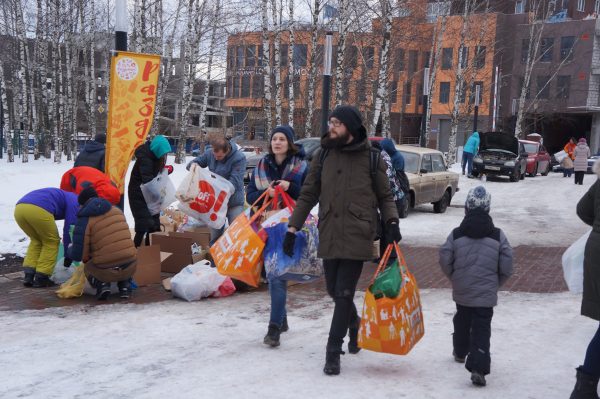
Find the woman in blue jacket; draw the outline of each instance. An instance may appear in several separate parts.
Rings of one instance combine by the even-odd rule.
[[[271,198],[275,195],[275,185],[280,187],[295,200],[299,197],[301,188],[307,173],[307,164],[303,159],[303,151],[294,144],[294,130],[288,126],[276,126],[272,132],[270,138],[269,153],[260,160],[253,172],[247,190],[247,202],[252,204],[266,191]],[[264,338],[264,343],[272,347],[279,346],[280,333],[288,330],[286,310],[287,281],[276,278],[269,278],[269,291],[271,299],[271,312],[267,335]]]

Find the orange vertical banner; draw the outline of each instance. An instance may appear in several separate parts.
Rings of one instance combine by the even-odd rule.
[[[111,58],[110,88],[108,106],[108,119],[105,168],[106,172],[112,181],[116,183],[120,192],[124,194],[125,177],[135,149],[144,142],[152,124],[157,93],[160,68],[160,56],[127,52],[116,52]]]

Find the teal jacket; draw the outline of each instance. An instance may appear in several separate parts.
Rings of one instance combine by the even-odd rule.
[[[469,138],[466,143],[463,150],[465,152],[472,153],[470,154],[476,155],[478,151],[480,143],[480,139],[479,134],[478,132],[474,132]]]

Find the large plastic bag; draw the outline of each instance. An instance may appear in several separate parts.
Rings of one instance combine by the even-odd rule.
[[[563,274],[569,290],[574,293],[583,293],[583,269],[585,246],[592,230],[590,230],[571,245],[565,252],[562,257]]]
[[[189,174],[184,179],[178,188],[175,195],[180,202],[179,209],[186,214],[205,223],[210,227],[216,229],[223,227],[226,221],[226,217],[229,200],[235,189],[232,183],[220,176],[210,172],[208,168],[203,168],[192,162]]]
[[[86,279],[84,272],[84,265],[79,265],[81,266],[74,267],[74,271],[70,278],[66,282],[62,284],[56,292],[57,296],[64,299],[73,298],[82,296]]]
[[[218,271],[210,266],[210,262],[206,260],[202,260],[192,265],[187,266],[183,269],[171,279],[172,294],[176,297],[182,298],[187,301],[196,301],[209,296],[218,291],[221,284],[225,281],[226,277],[218,273]]]
[[[556,161],[560,163],[563,159],[567,157],[569,155],[563,150],[554,154],[554,159],[555,157]]]
[[[304,282],[309,282],[315,280],[323,274],[323,267],[322,260],[317,255],[319,241],[318,236],[318,231],[316,219],[313,215],[309,215],[308,219],[302,229],[297,232],[294,248],[294,256],[290,257],[283,253],[283,241],[288,228],[287,221],[265,229],[267,233],[268,237],[264,251],[264,260],[267,277]]]
[[[159,214],[161,210],[165,209],[174,202],[176,201],[175,194],[175,188],[168,175],[167,169],[163,169],[153,180],[140,186],[144,199],[151,214],[154,215]]]
[[[64,265],[64,258],[59,258],[55,266],[52,274],[50,278],[54,283],[58,284],[62,284],[66,282],[73,274],[76,266],[66,267]]]

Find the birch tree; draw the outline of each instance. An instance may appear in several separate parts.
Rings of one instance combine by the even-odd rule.
[[[21,85],[21,89],[19,92],[19,133],[23,138],[21,149],[22,162],[24,163],[28,162],[28,138],[26,122],[28,115],[28,95],[29,91],[27,85],[26,65],[27,63],[26,53],[27,41],[25,33],[25,27],[21,0],[16,0],[15,5],[16,28],[19,50],[19,70],[18,75]]]
[[[382,125],[386,126],[383,130],[385,136],[389,137],[390,134],[389,127],[389,49],[392,26],[392,7],[389,0],[380,0],[379,3],[381,14],[381,39],[380,56],[379,71],[376,86],[377,87],[374,105],[373,117],[370,124],[369,129],[370,134],[374,135],[380,118],[382,116]]]
[[[271,83],[270,48],[269,18],[268,15],[268,0],[262,0],[262,31],[263,53],[263,75],[264,73],[263,108],[265,113],[266,123],[265,130],[267,133],[273,128],[272,121],[271,101],[272,103]]]
[[[447,25],[447,16],[443,14],[438,20],[435,26],[430,55],[430,64],[429,91],[427,101],[427,108],[425,124],[425,146],[428,147],[430,138],[431,128],[430,124],[431,120],[432,106],[433,97],[436,92],[436,82],[438,66],[442,51],[443,43],[443,38],[445,34]]]
[[[311,26],[311,41],[308,80],[308,90],[306,106],[307,115],[305,122],[305,137],[312,137],[313,131],[313,122],[315,103],[315,91],[317,67],[316,62],[318,32],[318,20],[321,9],[321,0],[314,0],[311,12],[311,17],[312,21]]]
[[[346,46],[346,38],[349,27],[349,14],[348,4],[350,0],[339,0],[338,19],[338,29],[337,52],[335,75],[335,101],[336,105],[341,105],[344,87],[343,86],[343,79],[345,74],[344,65]]]
[[[274,78],[275,86],[274,90],[275,100],[275,125],[281,125],[282,121],[282,101],[281,78],[281,61],[280,48],[281,32],[280,28],[281,24],[281,7],[277,9],[277,0],[271,0],[272,21],[274,34],[273,59],[274,57]]]
[[[199,117],[199,123],[200,131],[203,132],[206,126],[206,115],[208,104],[209,91],[212,75],[211,75],[213,63],[213,59],[215,51],[217,30],[218,26],[217,24],[220,19],[221,13],[221,4],[220,0],[216,0],[213,17],[213,21],[209,49],[207,71],[203,97],[203,101]]]
[[[12,138],[9,132],[10,127],[9,120],[9,106],[7,93],[6,76],[4,72],[4,62],[0,59],[0,99],[2,107],[3,113],[3,124],[2,129],[4,133],[4,140],[6,140],[7,148],[7,158],[8,162],[14,162],[14,158],[12,146]],[[0,151],[5,151],[1,146]]]
[[[294,81],[295,77],[294,73],[293,52],[293,48],[295,44],[294,19],[294,0],[288,0],[289,12],[289,24],[288,28],[289,32],[289,40],[287,57],[288,61],[288,83],[289,87],[288,96],[288,125],[293,128],[294,123],[295,101],[295,94]]]

